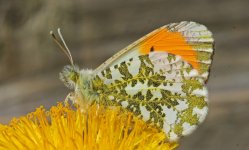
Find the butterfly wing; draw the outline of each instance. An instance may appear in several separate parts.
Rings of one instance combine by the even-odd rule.
[[[155,30],[141,38],[119,52],[109,59],[94,71],[97,72],[101,71],[109,67],[110,67],[120,63],[126,60],[131,57],[147,54],[153,51],[162,51],[181,56],[181,57],[195,68],[204,79],[204,80],[208,80],[209,71],[212,59],[214,43],[214,41],[212,37],[212,33],[203,25],[193,22],[184,21],[179,23],[172,23],[164,26]]]
[[[101,102],[107,105],[119,105],[143,119],[143,120],[160,128],[166,133],[171,141],[176,141],[179,137],[190,134],[197,126],[197,125],[203,121],[207,113],[207,91],[203,79],[198,74],[197,70],[194,68],[180,56],[171,54],[164,52],[151,52],[151,53],[139,56],[137,56],[105,69],[98,73],[92,80],[92,86],[93,90],[98,92]]]

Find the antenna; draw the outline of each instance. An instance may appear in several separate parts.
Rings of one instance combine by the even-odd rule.
[[[74,62],[73,61],[72,56],[69,49],[68,48],[60,31],[60,28],[58,28],[57,31],[62,42],[62,43],[60,42],[53,32],[54,31],[50,31],[50,34],[55,42],[61,49],[63,53],[67,56],[72,66],[74,66]]]

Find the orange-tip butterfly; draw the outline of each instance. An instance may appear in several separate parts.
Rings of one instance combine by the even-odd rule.
[[[155,30],[136,41],[120,51],[94,70],[80,70],[74,63],[71,54],[64,41],[59,29],[57,30],[61,40],[60,42],[55,35],[51,32],[54,40],[60,46],[71,62],[71,65],[67,65],[60,74],[60,78],[68,88],[75,90],[70,96],[74,103],[87,106],[93,102],[100,103],[109,106],[120,106],[136,115],[148,123],[156,126],[166,133],[170,141],[176,141],[179,137],[187,135],[193,132],[196,128],[206,117],[208,110],[208,92],[205,84],[209,76],[209,71],[212,60],[214,41],[212,37],[212,33],[203,25],[193,22],[184,21],[179,23],[171,23]]]

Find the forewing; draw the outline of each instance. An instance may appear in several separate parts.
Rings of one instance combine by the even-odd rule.
[[[203,25],[199,24],[195,22],[190,22],[185,21],[178,23],[172,23],[164,26],[155,30],[136,41],[119,52],[109,59],[94,71],[98,72],[115,65],[120,63],[126,60],[131,57],[138,56],[150,53],[152,51],[161,51],[181,56],[181,57],[195,68],[203,78],[205,80],[207,80],[209,75],[209,71],[212,60],[214,41],[212,37],[212,33]]]
[[[119,64],[117,64],[102,71],[95,76],[92,81],[92,88],[99,93],[101,103],[108,105],[119,105],[141,118],[145,121],[158,127],[166,133],[171,141],[175,141],[180,137],[191,133],[204,119],[207,113],[207,92],[203,78],[199,77],[197,70],[190,65],[179,56],[162,52],[151,52],[151,53],[132,58]]]

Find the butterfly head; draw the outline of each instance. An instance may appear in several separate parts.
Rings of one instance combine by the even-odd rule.
[[[75,89],[77,83],[79,79],[79,68],[76,66],[68,65],[64,67],[62,71],[59,75],[60,79],[65,85],[67,87],[70,89]]]

